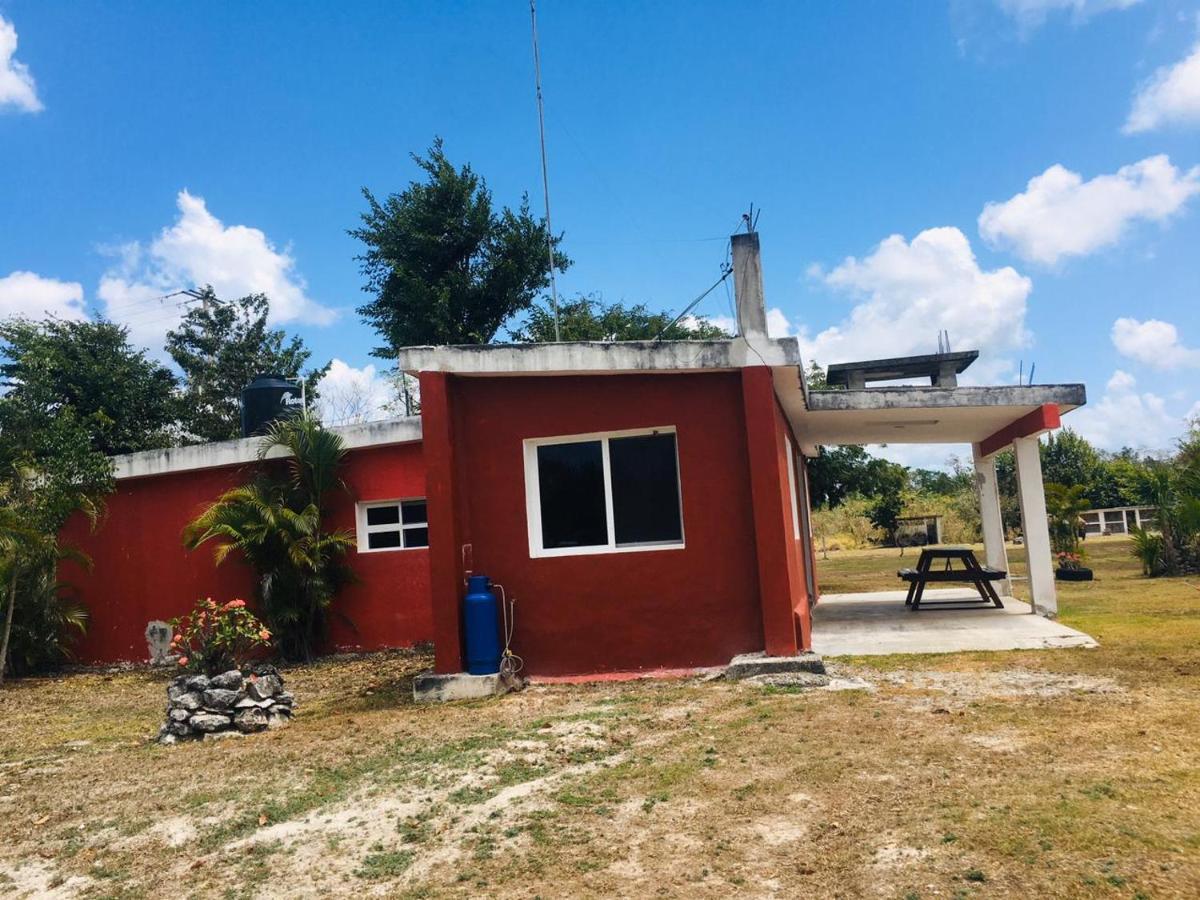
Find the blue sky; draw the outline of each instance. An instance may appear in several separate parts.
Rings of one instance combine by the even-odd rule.
[[[590,3],[543,0],[539,7],[554,220],[575,263],[559,289],[678,310],[717,277],[728,236],[751,201],[759,208],[767,294],[774,325],[822,363],[935,349],[938,328],[948,328],[956,349],[981,348],[976,380],[1008,384],[1035,362],[1037,381],[1086,381],[1090,406],[1067,419],[1103,447],[1169,448],[1200,393],[1200,2],[1109,0],[976,0],[941,3]],[[271,292],[280,324],[303,335],[321,358],[337,358],[339,384],[372,384],[374,336],[353,311],[364,299],[350,229],[364,206],[358,190],[399,191],[416,174],[408,156],[441,135],[452,160],[472,162],[501,202],[515,204],[524,190],[542,208],[528,8],[526,3],[102,3],[0,0],[0,314],[111,315],[156,351],[177,310],[150,299],[170,289],[210,281],[223,292]],[[719,289],[699,311],[727,317],[729,301]],[[909,462],[937,464],[940,448],[901,454]]]

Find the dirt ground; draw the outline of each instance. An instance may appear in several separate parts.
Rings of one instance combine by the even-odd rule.
[[[1143,580],[1122,541],[1090,549],[1099,580],[1062,589],[1063,620],[1098,637],[1101,649],[835,660],[833,689],[800,691],[699,679],[542,686],[500,699],[435,707],[413,705],[410,679],[430,661],[413,652],[329,660],[285,672],[301,705],[291,727],[251,737],[160,747],[148,740],[160,723],[167,675],[155,672],[91,672],[11,683],[0,691],[0,895],[82,897],[452,897],[929,897],[1020,896],[1196,897],[1200,886],[1200,584],[1182,579]],[[895,551],[832,555],[820,565],[827,591],[892,585]]]

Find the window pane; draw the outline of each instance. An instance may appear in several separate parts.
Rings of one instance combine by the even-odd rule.
[[[416,500],[412,501],[408,501],[402,504],[403,523],[408,524],[424,523],[427,522],[427,517],[426,502],[423,500]]]
[[[682,537],[675,438],[674,433],[611,439],[609,446],[616,538],[617,545],[681,541]]]
[[[569,547],[604,545],[608,543],[607,522],[605,503],[602,448],[599,440],[538,446],[537,453],[543,545],[546,549]]]
[[[408,548],[421,547],[428,547],[428,529],[424,527],[419,528],[406,528],[404,531],[404,546]]]
[[[366,518],[368,526],[392,524],[396,524],[400,522],[399,513],[399,508],[395,505],[390,505],[386,506],[378,506],[368,507],[366,511]]]
[[[401,540],[399,531],[389,531],[385,532],[372,532],[367,535],[368,549],[378,549],[397,548],[401,546]]]

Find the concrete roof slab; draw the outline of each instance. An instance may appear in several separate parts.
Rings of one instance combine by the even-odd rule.
[[[940,388],[932,387],[904,387],[850,391],[811,391],[805,407],[797,393],[780,398],[806,453],[818,445],[897,443],[978,443],[1047,403],[1055,403],[1063,414],[1087,402],[1084,385],[1054,385]]]
[[[404,348],[398,352],[398,364],[403,371],[414,373],[424,371],[443,372],[461,375],[507,375],[592,374],[655,371],[731,370],[754,365],[799,367],[802,363],[796,338],[775,339],[738,337],[730,340],[702,341],[646,341],[503,344]]]
[[[262,439],[258,436],[241,439],[146,451],[111,457],[114,467],[114,477],[119,480],[246,464],[257,460]],[[422,427],[420,417],[406,417],[373,422],[333,427],[329,430],[339,433],[348,449],[414,442],[422,440]],[[282,458],[288,454],[277,448],[267,458]]]

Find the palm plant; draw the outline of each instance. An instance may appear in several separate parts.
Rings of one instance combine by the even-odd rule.
[[[1069,486],[1051,483],[1045,485],[1045,500],[1050,523],[1050,534],[1054,551],[1061,553],[1077,553],[1079,548],[1078,529],[1082,514],[1090,508],[1090,503],[1081,484]]]
[[[258,449],[262,463],[284,451],[287,455],[275,468],[264,471],[248,484],[225,492],[184,529],[184,542],[191,550],[208,541],[215,541],[214,558],[218,565],[236,550],[257,574],[256,597],[262,613],[277,640],[281,653],[289,659],[311,659],[325,632],[327,613],[339,588],[351,577],[344,557],[355,541],[348,531],[332,531],[325,529],[326,501],[331,491],[347,489],[338,472],[346,453],[341,437],[321,427],[317,420],[306,415],[274,422]]]
[[[77,549],[60,544],[55,533],[39,528],[31,511],[22,505],[27,486],[27,473],[17,472],[13,479],[0,484],[0,498],[7,504],[0,507],[0,582],[3,592],[4,617],[0,630],[0,685],[9,669],[18,673],[37,668],[40,664],[52,663],[71,658],[70,642],[72,635],[86,631],[87,607],[65,595],[69,586],[56,580],[57,563],[69,559],[90,568],[91,560]],[[19,606],[23,610],[20,618],[15,615]]]
[[[1130,529],[1130,534],[1133,542],[1132,553],[1142,564],[1143,575],[1152,576],[1159,574],[1162,566],[1164,542],[1162,535],[1139,527]]]

